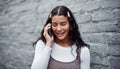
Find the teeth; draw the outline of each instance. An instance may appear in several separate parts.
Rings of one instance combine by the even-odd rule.
[[[62,36],[64,34],[58,34],[58,36]]]
[[[64,34],[64,32],[60,33],[61,32],[56,32],[56,34],[58,37],[62,37]]]

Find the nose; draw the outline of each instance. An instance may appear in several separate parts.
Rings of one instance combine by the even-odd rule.
[[[62,29],[60,25],[57,26],[57,31],[61,31]]]

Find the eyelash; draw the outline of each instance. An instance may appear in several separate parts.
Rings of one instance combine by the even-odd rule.
[[[57,26],[57,24],[53,23],[55,24],[52,24],[53,27]]]
[[[60,25],[65,26],[66,24],[66,22],[64,22]]]

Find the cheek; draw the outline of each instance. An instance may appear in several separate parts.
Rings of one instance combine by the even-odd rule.
[[[55,27],[52,27],[52,28],[53,33],[56,29]]]
[[[65,30],[69,32],[69,28],[70,28],[68,24],[66,27],[64,27]]]
[[[69,28],[67,28],[66,30],[67,34],[69,32]]]

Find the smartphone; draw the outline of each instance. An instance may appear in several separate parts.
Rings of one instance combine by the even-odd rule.
[[[53,34],[52,30],[52,26],[49,30],[48,28],[48,33],[50,36],[51,38]]]

